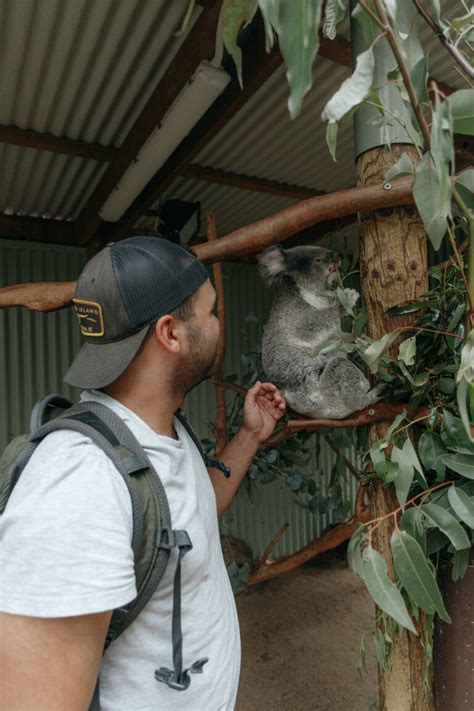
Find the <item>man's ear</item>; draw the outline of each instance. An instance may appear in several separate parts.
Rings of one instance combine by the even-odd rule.
[[[175,318],[170,314],[167,314],[158,319],[155,325],[155,337],[162,348],[169,353],[177,353],[181,350],[184,333],[183,323],[179,320]]]
[[[286,266],[284,250],[275,245],[263,251],[259,256],[258,260],[260,273],[263,280],[270,285],[285,271]]]

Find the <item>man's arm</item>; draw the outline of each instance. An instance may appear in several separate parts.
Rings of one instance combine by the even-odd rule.
[[[285,412],[285,402],[281,394],[273,384],[257,381],[253,387],[248,391],[245,399],[243,415],[243,423],[241,428],[222,452],[219,457],[231,470],[231,476],[226,479],[220,470],[208,469],[216,496],[218,517],[222,515],[229,506],[259,447],[273,432],[278,421]]]
[[[94,691],[101,661],[105,638],[112,612],[108,611],[102,613],[60,618],[42,618],[0,613],[0,708],[10,711],[87,711]]]

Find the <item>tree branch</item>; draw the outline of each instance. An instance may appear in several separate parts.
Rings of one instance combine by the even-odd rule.
[[[217,380],[215,380],[216,414],[213,432],[216,439],[216,454],[218,457],[227,444],[227,420],[225,396],[225,388],[217,381],[222,381],[223,373],[223,363],[225,355],[226,339],[226,325],[224,291],[224,286],[222,270],[222,266],[219,261],[218,263],[213,264],[213,270],[214,282],[217,298],[217,307],[220,330],[214,371]],[[214,212],[208,212],[207,217],[207,228],[208,240],[212,241],[217,239],[217,233]]]
[[[468,61],[456,46],[449,42],[431,16],[427,13],[420,0],[413,0],[418,12],[434,32],[436,37],[452,56],[462,70],[472,79],[474,78],[474,70]]]
[[[290,555],[282,557],[274,561],[268,555],[286,530],[287,523],[282,528],[267,548],[259,563],[246,582],[246,586],[250,587],[294,570],[321,553],[333,549],[351,537],[360,524],[370,520],[371,512],[371,507],[365,503],[366,486],[360,485],[357,496],[354,515],[349,520],[334,527],[318,538],[309,543],[298,551]]]
[[[379,16],[383,24],[387,38],[401,72],[411,103],[415,113],[427,148],[430,149],[430,133],[428,125],[422,111],[409,71],[402,54],[398,39],[388,18],[382,0],[375,0],[376,5]]]

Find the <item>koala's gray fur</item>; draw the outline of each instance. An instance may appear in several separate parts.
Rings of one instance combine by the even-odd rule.
[[[321,295],[338,277],[339,256],[331,251],[315,246],[301,246],[286,250],[273,246],[264,251],[259,258],[261,275],[267,283],[278,282],[278,294],[273,303],[269,320],[264,330],[262,347],[263,367],[267,376],[283,393],[289,406],[297,412],[315,418],[341,419],[378,401],[377,389],[370,391],[370,383],[362,372],[341,350],[315,356],[315,349],[330,337],[344,337],[340,327],[341,309],[337,301]],[[346,289],[350,304],[354,305],[359,297],[358,291]]]

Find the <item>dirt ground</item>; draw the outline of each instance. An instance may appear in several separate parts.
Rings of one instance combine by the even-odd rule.
[[[366,674],[360,678],[356,667],[361,634],[373,617],[373,605],[362,582],[339,560],[316,566],[307,566],[281,578],[270,581],[237,597],[242,641],[242,670],[236,711],[374,711],[377,707],[377,677],[375,656],[371,637],[367,638]]]

